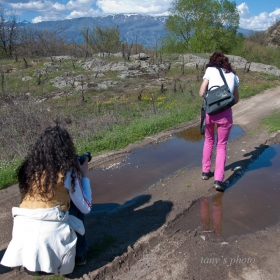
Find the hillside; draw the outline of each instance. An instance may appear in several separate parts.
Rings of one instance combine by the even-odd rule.
[[[136,43],[136,42],[145,46],[155,46],[158,39],[164,37],[166,34],[164,27],[167,16],[154,16],[135,14],[114,14],[116,15],[111,15],[99,17],[87,17],[57,21],[46,21],[34,24],[25,22],[21,25],[26,27],[40,30],[44,29],[59,30],[58,34],[65,36],[66,40],[70,42],[73,41],[77,43],[83,43],[81,32],[85,28],[91,28],[95,26],[108,27],[119,26],[121,37],[129,43]],[[247,36],[253,32],[253,31],[241,28],[239,28],[239,32]]]
[[[280,46],[280,20],[277,22],[266,31],[265,33],[267,37],[267,44],[270,46]]]

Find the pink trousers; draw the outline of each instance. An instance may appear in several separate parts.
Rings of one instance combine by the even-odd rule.
[[[231,108],[230,108],[222,112],[214,115],[210,115],[206,114],[206,119],[205,138],[203,150],[202,165],[202,172],[207,172],[211,171],[211,162],[212,154],[214,146],[215,138],[215,132],[214,130],[216,124],[217,128],[217,133],[216,154],[214,180],[223,181],[224,177],[224,171],[226,160],[226,148],[230,132],[233,122],[232,116],[232,112]]]

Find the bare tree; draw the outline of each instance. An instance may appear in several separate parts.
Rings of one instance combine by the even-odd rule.
[[[118,26],[114,27],[105,27],[103,28],[99,26],[96,26],[90,31],[86,28],[81,31],[84,39],[86,43],[93,51],[97,52],[108,53],[112,53],[118,51],[120,48],[121,43],[120,42],[120,32]]]
[[[34,56],[40,57],[53,56],[65,54],[67,50],[67,46],[63,37],[59,36],[59,29],[54,31],[43,29],[45,30],[37,30],[30,28],[23,28],[20,33],[18,37],[18,44],[16,50],[17,56],[29,57]]]
[[[5,90],[5,75],[3,70],[1,68],[0,72],[1,76],[1,87],[3,93]]]
[[[1,3],[0,5],[0,47],[6,55],[8,55],[12,56],[14,53],[18,40],[19,28],[17,24],[17,17],[14,13],[10,13],[10,15],[6,15],[6,8]]]

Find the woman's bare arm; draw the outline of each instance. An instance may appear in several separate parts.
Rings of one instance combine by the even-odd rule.
[[[199,94],[200,97],[203,97],[204,92],[207,90],[207,85],[208,87],[209,80],[205,79],[204,79],[200,87]]]
[[[233,94],[235,99],[235,104],[237,104],[239,100],[239,94],[238,87],[235,87],[234,90]]]

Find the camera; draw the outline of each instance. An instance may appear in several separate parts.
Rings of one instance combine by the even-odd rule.
[[[87,156],[89,162],[92,158],[91,153],[89,152],[87,152],[81,155],[78,155],[77,157],[81,165],[83,164]]]

